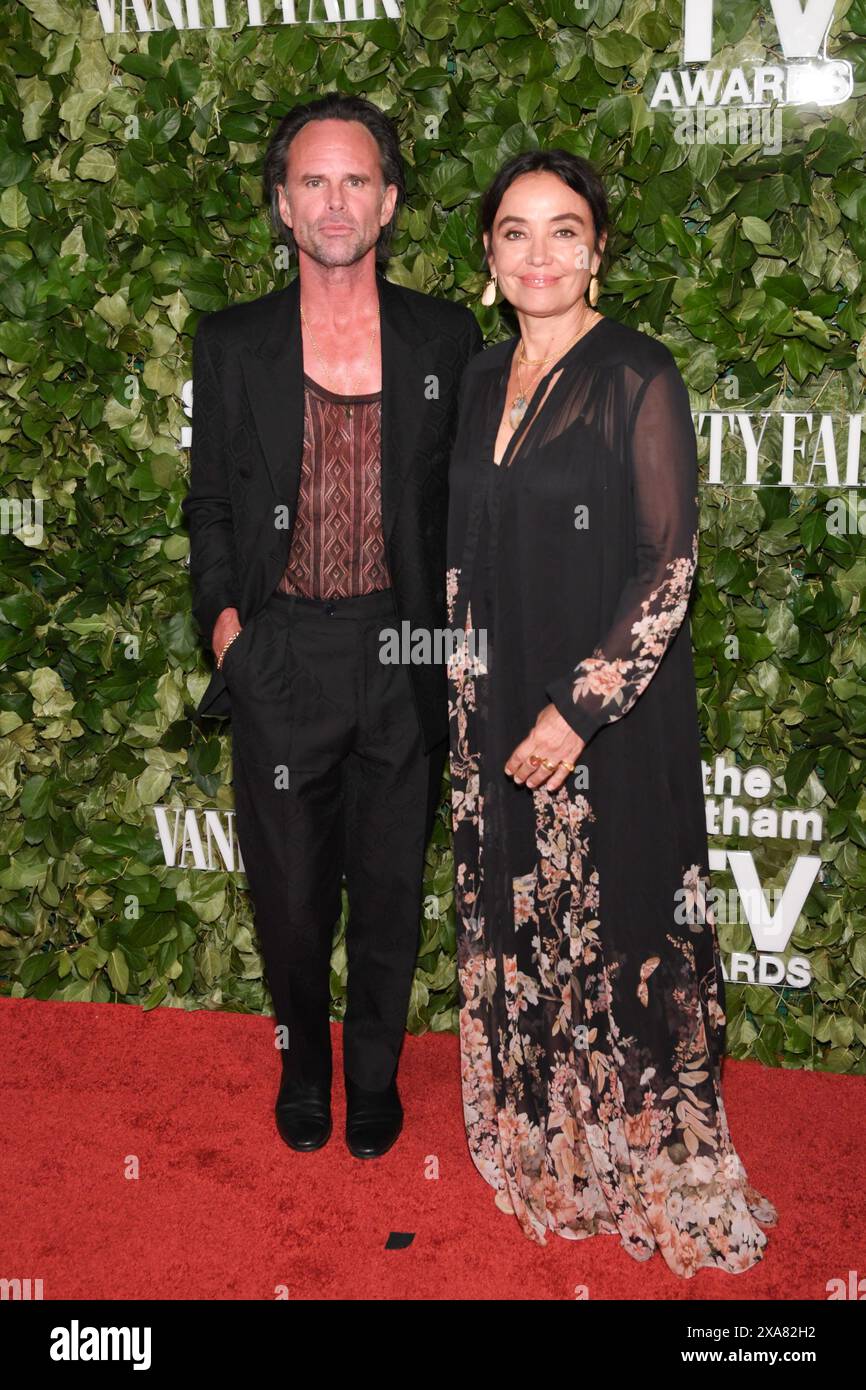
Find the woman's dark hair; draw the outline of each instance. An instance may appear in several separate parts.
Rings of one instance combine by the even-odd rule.
[[[283,117],[270,141],[264,160],[263,183],[273,229],[277,239],[294,249],[295,240],[291,230],[281,218],[277,188],[285,182],[288,147],[303,125],[314,120],[336,119],[359,122],[374,136],[379,148],[384,185],[395,184],[398,191],[394,212],[389,222],[382,227],[376,247],[376,262],[382,266],[387,262],[389,246],[400,208],[405,199],[405,179],[403,162],[395,123],[372,103],[358,96],[330,93],[322,98],[296,107]]]
[[[603,233],[609,232],[609,212],[607,198],[602,182],[593,165],[584,158],[557,147],[546,150],[531,150],[513,156],[502,166],[481,198],[479,209],[479,228],[482,233],[491,234],[498,208],[506,190],[516,178],[526,173],[544,171],[556,174],[574,191],[585,198],[591,211],[596,242]],[[607,243],[598,272],[600,279],[608,251]]]

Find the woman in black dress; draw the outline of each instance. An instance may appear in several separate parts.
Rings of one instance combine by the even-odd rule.
[[[687,609],[697,560],[697,449],[687,390],[667,346],[593,309],[608,226],[606,195],[591,165],[563,150],[518,155],[503,167],[482,201],[481,223],[491,278],[485,302],[499,289],[516,310],[521,334],[474,357],[461,383],[461,406],[450,477],[448,619],[461,638],[448,665],[464,1116],[472,1159],[527,1237],[544,1245],[549,1231],[569,1239],[615,1233],[633,1258],[646,1260],[657,1247],[674,1273],[688,1278],[705,1265],[741,1273],[761,1259],[776,1210],[749,1183],[730,1136],[719,1082],[725,1035],[723,979],[711,907],[696,695]]]

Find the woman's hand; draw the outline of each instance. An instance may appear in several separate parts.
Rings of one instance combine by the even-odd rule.
[[[573,770],[577,760],[585,745],[584,740],[572,730],[552,702],[540,712],[530,733],[512,752],[505,764],[505,773],[514,777],[515,783],[534,788],[544,785],[549,792],[558,789]],[[552,766],[546,767],[545,762]]]

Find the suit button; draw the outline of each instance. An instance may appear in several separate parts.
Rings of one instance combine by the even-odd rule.
[[[325,613],[329,616],[333,616],[336,610],[335,605],[329,601],[325,606]]]

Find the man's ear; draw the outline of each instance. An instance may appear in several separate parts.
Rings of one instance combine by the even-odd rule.
[[[383,200],[381,220],[381,225],[384,226],[392,217],[397,200],[398,192],[397,186],[392,183],[386,186],[383,196]]]
[[[292,222],[289,204],[284,186],[278,186],[278,192],[281,216],[285,224],[291,228]]]

